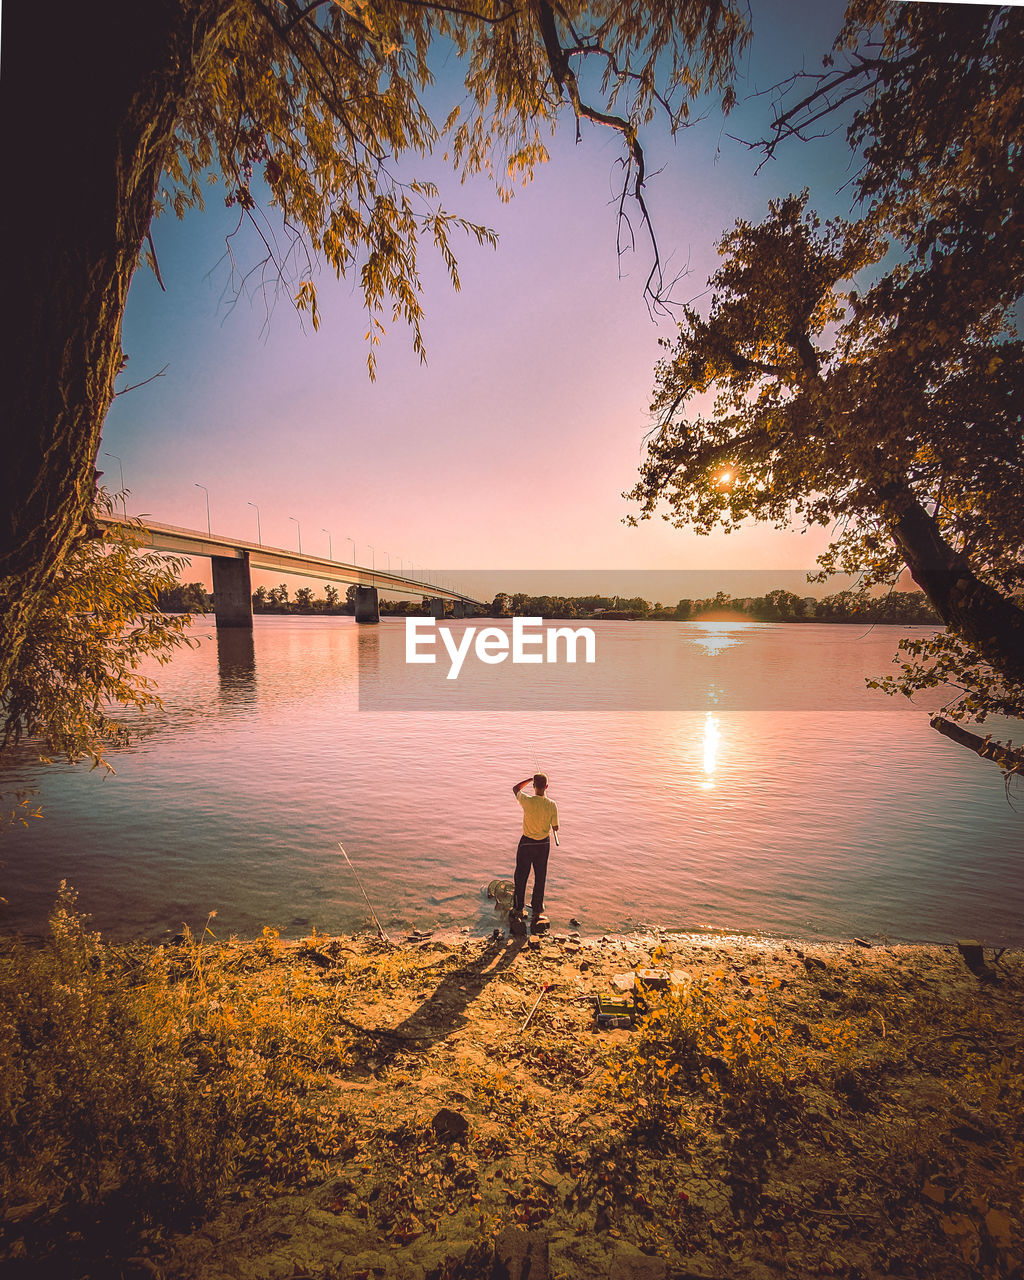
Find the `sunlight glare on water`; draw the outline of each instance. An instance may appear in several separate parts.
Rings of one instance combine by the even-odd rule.
[[[700,784],[705,789],[711,789],[714,785],[718,745],[721,737],[718,727],[719,723],[716,717],[709,711],[706,715],[705,720],[703,742],[703,763],[705,777]]]

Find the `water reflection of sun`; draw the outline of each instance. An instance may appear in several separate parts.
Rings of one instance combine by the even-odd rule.
[[[714,785],[714,776],[717,766],[717,751],[721,736],[719,730],[719,720],[709,711],[706,715],[705,719],[703,739],[703,759],[704,777],[701,783],[702,789],[711,789]]]
[[[685,624],[685,630],[680,633],[683,644],[695,646],[708,656],[716,656],[723,651],[744,643],[754,631],[760,625],[744,619],[741,615],[724,608],[718,616],[714,613],[702,620]]]

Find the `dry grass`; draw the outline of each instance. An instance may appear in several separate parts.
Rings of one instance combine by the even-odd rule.
[[[728,1218],[761,1260],[791,1274],[866,1276],[873,1266],[899,1274],[1005,1278],[1021,1272],[1021,1175],[1024,1170],[1024,1051],[1018,1024],[1006,1022],[1006,1007],[981,1000],[949,999],[921,984],[914,990],[853,972],[804,1018],[778,990],[784,981],[753,972],[739,994],[723,968],[650,999],[651,1011],[614,1060],[598,1091],[614,1115],[612,1146],[639,1155],[667,1155],[713,1167],[728,1196]],[[707,1236],[693,1233],[694,1217],[659,1195],[660,1238],[684,1253]]]
[[[350,1055],[333,1019],[331,997],[310,999],[301,976],[279,966],[268,983],[252,988],[253,972],[272,967],[279,950],[273,930],[247,951],[243,962],[226,956],[206,929],[198,939],[187,932],[180,947],[105,947],[74,911],[74,893],[64,889],[51,918],[49,940],[41,949],[9,943],[0,957],[0,1144],[7,1156],[0,1170],[0,1249],[12,1245],[11,1257],[50,1258],[57,1271],[62,1253],[87,1260],[114,1241],[122,1251],[143,1229],[180,1227],[206,1214],[227,1192],[254,1178],[294,1184],[320,1176],[349,1145],[347,1133],[322,1128],[309,1088],[321,1071],[347,1065]]]

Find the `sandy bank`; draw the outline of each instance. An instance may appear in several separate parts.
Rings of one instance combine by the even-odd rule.
[[[308,1125],[301,1161],[268,1156],[264,1170],[248,1162],[206,1222],[187,1232],[152,1226],[134,1241],[119,1274],[223,1280],[365,1280],[369,1277],[450,1280],[495,1276],[495,1245],[515,1276],[517,1251],[531,1251],[530,1279],[843,1276],[868,1280],[891,1276],[971,1278],[1020,1275],[1021,1171],[1024,1167],[1024,1070],[1020,1026],[1024,965],[1020,951],[1003,955],[990,982],[969,972],[954,946],[807,943],[750,937],[653,931],[602,940],[555,935],[539,941],[427,936],[388,948],[374,936],[207,945],[201,951],[206,1000],[239,1022],[245,1009],[284,1010],[271,1050]],[[632,1030],[595,1028],[594,996],[630,988],[637,968],[673,972],[675,981]],[[31,1262],[32,1233],[8,1226],[4,1246],[11,1261]]]

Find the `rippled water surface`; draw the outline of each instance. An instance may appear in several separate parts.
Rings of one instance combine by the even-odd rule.
[[[547,771],[560,814],[562,846],[552,852],[547,905],[556,929],[575,915],[591,933],[643,922],[770,931],[801,936],[883,936],[909,940],[977,936],[993,944],[1024,941],[1024,815],[1008,806],[999,771],[931,731],[925,709],[864,689],[864,676],[888,673],[900,629],[812,625],[595,623],[600,654],[616,662],[615,694],[602,710],[575,710],[560,681],[580,678],[570,667],[544,667],[531,687],[432,708],[429,700],[375,697],[403,685],[402,622],[358,629],[349,619],[262,618],[252,632],[214,632],[211,619],[194,627],[201,644],[158,672],[166,707],[140,724],[131,748],[113,755],[117,776],[23,761],[5,769],[2,790],[37,784],[46,816],[2,836],[7,927],[40,930],[62,877],[75,886],[96,927],[113,936],[165,936],[216,911],[215,930],[249,936],[269,924],[290,935],[349,929],[367,921],[366,907],[337,847],[342,840],[384,925],[467,926],[479,933],[495,923],[482,889],[491,878],[510,874],[520,825],[510,785],[538,767]],[[675,710],[657,709],[667,679],[673,682]],[[523,678],[510,667],[496,669],[501,679]]]

